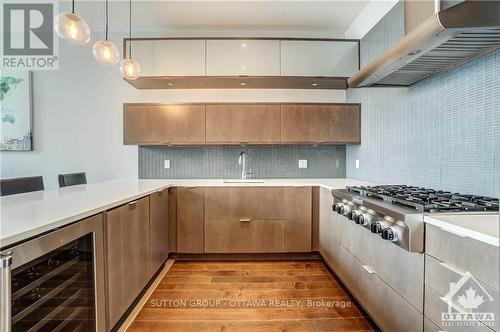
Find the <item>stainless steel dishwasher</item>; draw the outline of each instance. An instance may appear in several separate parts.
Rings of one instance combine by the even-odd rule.
[[[27,241],[2,250],[0,258],[0,331],[105,331],[104,312],[104,283],[103,224],[102,213],[64,227]]]

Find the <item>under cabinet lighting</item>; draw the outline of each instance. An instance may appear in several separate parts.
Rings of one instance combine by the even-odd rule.
[[[244,82],[241,82],[240,84],[241,86],[245,86],[248,84]]]
[[[170,82],[166,84],[169,86],[173,86],[175,84]]]
[[[318,83],[313,83],[310,85],[314,86],[318,86]]]

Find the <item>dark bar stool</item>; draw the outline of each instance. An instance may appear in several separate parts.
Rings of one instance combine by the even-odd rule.
[[[43,176],[35,176],[33,177],[26,177],[6,179],[0,179],[0,196],[4,196],[22,193],[44,190]]]
[[[85,184],[87,183],[85,171],[80,173],[78,173],[62,174],[58,175],[59,186],[62,187],[72,186],[74,185]]]

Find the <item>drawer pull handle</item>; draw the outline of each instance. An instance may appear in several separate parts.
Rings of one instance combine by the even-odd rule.
[[[242,218],[241,220],[240,218],[240,222],[249,222],[252,220],[248,218]]]
[[[371,267],[367,265],[362,265],[363,269],[364,269],[370,274],[376,274],[376,271]]]
[[[440,265],[445,268],[454,272],[462,276],[465,274],[465,271],[462,270],[448,263],[443,262],[439,262],[439,266]]]
[[[138,201],[131,201],[133,202],[129,202],[128,205],[131,206],[135,206],[136,205]]]
[[[467,236],[454,231],[448,230],[450,229],[440,228],[442,231],[447,232],[454,235],[464,238],[468,238]]]

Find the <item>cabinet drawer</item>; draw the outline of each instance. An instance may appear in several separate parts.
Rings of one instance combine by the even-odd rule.
[[[423,327],[423,315],[403,298],[380,278],[376,272],[370,271],[368,267],[342,246],[340,246],[341,256],[341,264],[343,268],[343,279],[350,290],[378,324],[385,331],[403,331],[407,332],[416,331],[422,331]]]
[[[205,253],[249,253],[272,252],[284,252],[284,240],[285,220],[263,220],[244,218],[239,219],[205,219]]]
[[[441,261],[452,265],[461,270],[468,271],[477,279],[482,281],[494,287],[498,287],[499,281],[499,248],[474,239],[460,236],[441,229],[432,225],[426,224],[426,235],[425,252]]]
[[[242,218],[259,219],[276,219],[283,220],[286,218],[285,213],[284,194],[285,188],[281,187],[213,187],[205,189],[205,219],[238,219]]]
[[[460,330],[460,327],[447,326],[443,326],[442,317],[442,313],[448,313],[448,305],[441,295],[428,286],[426,284],[425,291],[425,316],[429,319],[442,330],[449,331],[453,331]],[[475,326],[466,326],[468,327],[462,330],[471,331],[492,332],[493,330],[488,327],[483,323],[479,322],[469,322]],[[457,311],[452,308],[452,312],[457,313]],[[483,308],[484,307],[480,306],[481,310],[479,311],[483,312]]]
[[[341,244],[366,264],[372,267],[377,271],[377,275],[381,278],[422,313],[423,311],[424,264],[424,255],[420,253],[411,253],[399,247],[388,241],[382,240],[380,236],[372,233],[367,229],[349,220],[344,216],[338,215],[339,222],[341,229]]]

